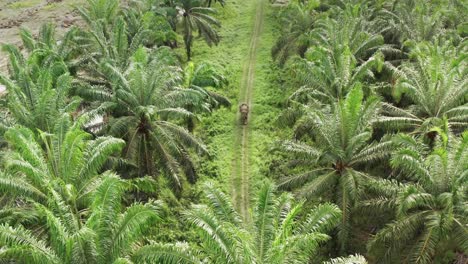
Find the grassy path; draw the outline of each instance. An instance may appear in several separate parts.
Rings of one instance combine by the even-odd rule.
[[[249,204],[250,200],[249,189],[251,185],[249,163],[249,135],[250,125],[240,125],[240,122],[236,122],[236,127],[235,131],[236,135],[235,146],[235,154],[233,159],[232,176],[232,192],[234,203],[237,209],[241,214],[245,220],[249,220]],[[264,19],[265,0],[256,0],[256,8],[254,26],[250,41],[248,56],[243,69],[242,81],[240,88],[241,90],[239,100],[240,104],[244,102],[248,104],[250,109],[249,118],[250,120],[254,113],[253,109],[252,98],[254,86],[255,74],[255,69],[257,58],[257,52]],[[239,120],[239,115],[237,115],[237,120]]]

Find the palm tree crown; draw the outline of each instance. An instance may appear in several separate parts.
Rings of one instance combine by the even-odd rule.
[[[203,38],[208,45],[218,44],[221,38],[215,28],[220,26],[220,22],[211,16],[216,13],[215,9],[208,7],[204,7],[200,0],[179,0],[180,6],[177,7],[178,11],[178,17],[183,25],[183,36],[186,49],[187,59],[191,60],[191,47],[193,43],[193,32],[198,31],[199,35]]]
[[[401,141],[404,145],[393,156],[391,160],[392,166],[400,171],[403,177],[415,183],[399,186],[399,191],[393,193],[389,200],[384,196],[373,201],[374,204],[386,205],[386,209],[395,209],[396,219],[378,232],[369,245],[370,252],[382,263],[392,263],[403,260],[409,263],[431,263],[438,262],[456,252],[466,252],[468,248],[468,233],[465,226],[467,212],[466,197],[468,162],[468,135],[465,131],[460,140],[451,136],[448,142],[437,147],[429,156],[422,156],[419,142],[406,136]],[[378,202],[388,200],[384,203]]]
[[[379,142],[372,142],[372,126],[377,117],[379,102],[374,98],[369,98],[363,102],[363,93],[360,87],[355,87],[344,100],[331,105],[331,109],[326,109],[318,111],[306,107],[304,114],[296,123],[296,138],[301,137],[300,141],[287,141],[282,144],[281,148],[285,151],[292,154],[292,159],[286,166],[290,167],[295,174],[283,178],[280,183],[280,187],[287,188],[298,188],[298,193],[302,196],[313,198],[324,194],[330,190],[334,190],[330,198],[337,202],[343,213],[343,218],[340,227],[340,240],[342,244],[342,250],[344,250],[348,235],[351,210],[359,199],[363,184],[367,181],[374,178],[362,169],[367,163],[379,160],[388,156],[392,147],[391,142],[383,140]]]

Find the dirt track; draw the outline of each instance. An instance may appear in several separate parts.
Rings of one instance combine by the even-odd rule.
[[[234,157],[238,157],[233,160],[232,179],[232,193],[235,206],[246,221],[250,219],[249,211],[250,197],[249,191],[251,183],[250,181],[249,156],[249,134],[250,124],[242,125],[237,121],[236,136],[236,148]],[[240,89],[241,89],[239,100],[240,103],[248,103],[250,111],[249,116],[249,122],[254,112],[252,101],[252,96],[254,87],[255,73],[255,69],[257,57],[257,51],[263,24],[265,4],[265,0],[254,0],[256,3],[256,8],[255,21],[250,42],[248,56],[244,66],[242,80]]]

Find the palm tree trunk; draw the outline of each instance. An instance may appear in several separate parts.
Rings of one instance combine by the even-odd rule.
[[[211,7],[212,0],[208,0],[208,5],[206,6]]]
[[[190,61],[191,59],[191,43],[186,43],[186,49],[187,61]]]
[[[188,33],[186,32],[184,36],[184,42],[186,50],[187,60],[188,61],[192,60],[191,59],[191,46],[192,42],[191,40],[192,36],[188,35],[189,34],[191,33],[186,34]]]
[[[188,117],[187,124],[187,128],[190,133],[192,133],[193,132],[195,127],[195,123],[192,117]]]

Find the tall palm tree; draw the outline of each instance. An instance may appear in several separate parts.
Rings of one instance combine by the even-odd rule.
[[[179,68],[169,67],[158,61],[153,60],[143,49],[139,49],[131,59],[132,63],[128,71],[123,71],[109,64],[103,65],[106,78],[112,82],[110,92],[107,88],[97,87],[91,87],[93,93],[97,96],[93,99],[101,103],[101,107],[106,107],[111,117],[106,125],[105,131],[115,136],[120,137],[126,140],[126,146],[123,153],[136,167],[136,175],[141,176],[148,175],[157,176],[161,174],[169,179],[174,190],[181,190],[183,183],[181,175],[185,175],[191,183],[196,182],[196,173],[189,149],[193,149],[198,153],[206,153],[206,148],[200,141],[179,125],[179,121],[195,115],[182,107],[206,95],[192,89],[177,88],[178,83],[181,78]]]
[[[206,204],[195,206],[185,214],[186,220],[197,229],[200,239],[200,252],[189,250],[183,245],[175,245],[171,248],[166,247],[167,251],[162,252],[163,247],[159,245],[148,245],[144,251],[151,252],[154,248],[154,253],[139,257],[139,261],[156,263],[161,261],[165,254],[173,256],[173,263],[306,263],[321,242],[326,241],[329,237],[325,233],[334,228],[340,217],[340,211],[335,205],[323,204],[316,207],[308,213],[304,211],[304,203],[294,204],[292,196],[285,193],[279,196],[275,195],[275,187],[269,183],[265,183],[258,192],[253,213],[252,221],[242,221],[240,215],[234,209],[229,197],[212,184],[206,184],[204,188]],[[304,217],[298,217],[304,213]]]
[[[199,35],[203,38],[208,45],[218,44],[220,40],[216,27],[220,26],[220,22],[211,15],[216,14],[216,10],[209,7],[203,7],[201,0],[179,0],[180,6],[176,7],[178,11],[178,17],[183,25],[183,36],[186,49],[186,54],[189,61],[191,60],[191,49],[193,42],[193,32],[198,31]]]
[[[432,143],[437,135],[433,128],[444,128],[446,121],[451,130],[456,133],[463,132],[468,126],[468,108],[466,95],[468,91],[467,77],[465,78],[467,66],[463,52],[446,43],[441,46],[423,43],[414,48],[413,53],[414,61],[406,63],[396,73],[397,82],[394,89],[399,93],[403,93],[409,97],[413,104],[405,108],[387,103],[383,104],[383,116],[378,123],[389,129],[399,129],[426,136]]]
[[[305,106],[304,115],[296,122],[296,141],[285,141],[280,147],[286,152],[293,154],[290,161],[287,165],[292,174],[280,180],[280,187],[296,189],[299,196],[310,198],[316,198],[324,196],[336,202],[343,212],[343,217],[339,227],[339,240],[341,247],[341,251],[345,251],[348,242],[351,214],[352,210],[360,199],[364,183],[375,178],[364,170],[366,164],[380,160],[388,156],[392,147],[392,143],[384,139],[380,142],[372,142],[372,125],[378,117],[377,113],[379,103],[373,96],[363,102],[363,90],[358,86],[350,91],[345,99],[337,102],[322,111],[318,111],[311,107]]]
[[[466,202],[468,157],[468,134],[466,131],[460,139],[452,136],[448,138],[447,142],[440,145],[428,156],[421,155],[419,142],[411,138],[404,140],[404,144],[393,156],[391,160],[392,167],[400,172],[409,183],[400,187],[398,192],[392,192],[393,196],[377,198],[371,203],[384,205],[386,209],[394,210],[396,219],[378,232],[369,244],[369,250],[379,263],[393,263],[397,262],[416,263],[435,263],[448,262],[458,254],[465,255],[468,250],[468,237],[466,213],[468,209]]]

